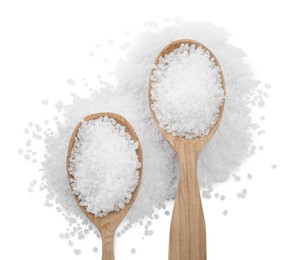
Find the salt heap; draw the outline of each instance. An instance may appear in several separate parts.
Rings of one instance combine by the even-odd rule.
[[[159,59],[159,63],[155,67],[151,78],[152,84],[151,94],[152,102],[152,108],[161,128],[165,129],[170,134],[188,139],[206,136],[217,121],[219,115],[220,109],[223,104],[225,95],[222,85],[221,72],[220,67],[217,66],[209,51],[195,45],[181,44],[180,47],[167,54]]]
[[[90,76],[83,75],[83,82],[76,78],[76,86],[88,86],[90,93],[87,97],[73,93],[71,101],[58,106],[54,120],[47,118],[42,126],[42,131],[38,132],[31,121],[25,129],[26,140],[20,152],[21,156],[29,155],[32,162],[39,162],[38,156],[42,157],[41,170],[42,179],[40,188],[45,194],[45,205],[55,209],[69,221],[70,225],[67,235],[75,235],[82,231],[90,222],[80,210],[72,196],[65,173],[65,163],[69,139],[74,128],[81,119],[87,115],[101,111],[111,111],[122,114],[134,127],[142,144],[142,148],[145,160],[143,165],[142,184],[136,200],[127,216],[129,223],[135,222],[146,217],[152,217],[156,209],[164,208],[164,214],[169,215],[169,210],[165,206],[165,201],[170,200],[175,196],[179,166],[172,147],[166,142],[154,123],[151,116],[148,101],[148,81],[151,69],[157,54],[171,41],[188,38],[196,40],[207,46],[214,52],[224,72],[226,87],[228,96],[225,102],[225,111],[220,125],[215,134],[202,151],[198,164],[200,184],[205,189],[216,192],[217,186],[213,183],[220,183],[225,181],[235,174],[240,175],[237,170],[241,163],[251,156],[252,138],[253,133],[264,134],[265,130],[257,128],[253,121],[252,108],[261,109],[268,95],[266,91],[269,85],[264,86],[254,79],[249,67],[244,60],[245,54],[241,49],[232,45],[229,40],[229,35],[224,29],[205,22],[176,20],[170,21],[162,28],[149,28],[136,39],[129,39],[132,43],[125,59],[120,60],[114,76],[118,83],[112,88],[110,81],[106,82],[99,75],[99,64],[104,68],[108,66],[102,62],[102,56],[96,54],[91,61],[98,59],[98,64],[94,63],[84,65],[87,71],[82,73],[92,72]],[[126,43],[120,42],[112,48],[102,45],[103,50],[107,56],[112,56],[117,48]],[[92,81],[97,76],[100,80],[99,85]],[[40,148],[40,144],[46,147],[46,152]],[[54,104],[52,99],[46,109]],[[31,143],[25,144],[28,138],[31,138]]]
[[[133,193],[137,186],[139,177],[139,172],[138,170],[141,166],[136,150],[138,149],[138,142],[133,140],[128,132],[125,131],[125,127],[119,124],[112,118],[106,116],[92,120],[84,121],[78,131],[72,151],[71,151],[69,172],[74,177],[70,179],[73,193],[80,199],[80,205],[86,207],[87,211],[98,217],[102,217],[113,211],[119,211],[125,207],[130,201]]]

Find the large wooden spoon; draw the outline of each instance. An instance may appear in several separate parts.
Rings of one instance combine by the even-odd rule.
[[[101,234],[102,238],[102,260],[114,260],[113,243],[114,234],[117,228],[131,207],[135,200],[137,196],[139,190],[142,177],[142,172],[143,166],[139,170],[139,181],[137,186],[135,190],[132,195],[130,203],[126,204],[124,209],[123,209],[118,212],[112,212],[107,215],[103,217],[96,217],[91,213],[87,212],[85,207],[80,205],[80,200],[74,195],[76,201],[83,212],[88,218],[98,229]],[[116,122],[125,127],[126,132],[128,132],[132,138],[134,140],[138,142],[138,148],[136,151],[140,161],[143,165],[143,158],[141,145],[137,135],[133,128],[127,120],[121,116],[117,114],[111,113],[98,113],[96,114],[92,114],[85,117],[84,120],[85,121],[96,119],[100,117],[107,116],[116,120]],[[73,178],[70,174],[68,168],[69,170],[70,163],[69,161],[78,131],[82,124],[81,121],[76,127],[73,132],[70,140],[68,149],[66,165],[67,169],[67,175],[68,179]]]
[[[175,150],[179,158],[180,166],[180,174],[179,183],[174,206],[170,231],[169,248],[169,260],[207,260],[206,245],[206,232],[204,216],[198,183],[197,170],[197,162],[198,156],[204,146],[210,139],[218,128],[223,114],[224,106],[221,107],[218,120],[207,136],[188,140],[184,138],[172,136],[159,126],[159,123],[152,108],[152,102],[151,94],[152,82],[150,76],[149,87],[149,101],[151,113],[154,121],[166,139],[172,146]],[[173,51],[174,49],[179,48],[182,43],[187,44],[194,44],[201,47],[209,52],[214,59],[216,65],[220,67],[219,63],[211,51],[202,44],[193,40],[186,39],[175,41],[166,46],[159,54],[154,62],[156,66],[159,62],[160,58]],[[221,70],[222,86],[225,92],[225,84],[223,74]],[[150,72],[152,77],[154,69]]]

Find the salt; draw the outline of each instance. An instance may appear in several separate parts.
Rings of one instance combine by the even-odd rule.
[[[99,217],[106,216],[109,212],[118,211],[124,208],[126,204],[130,202],[132,192],[134,191],[138,183],[139,174],[138,170],[141,166],[137,155],[138,143],[134,141],[124,127],[116,122],[113,118],[105,117],[100,117],[99,119],[84,121],[78,131],[76,139],[69,159],[70,163],[69,173],[74,177],[71,183],[73,192],[80,200],[80,205],[85,207],[88,211]],[[79,239],[84,237],[82,234]]]
[[[76,255],[80,255],[81,254],[81,250],[79,249],[74,249],[73,251]]]
[[[190,139],[206,136],[217,121],[219,115],[220,109],[223,104],[225,96],[222,84],[220,69],[215,63],[209,52],[201,47],[196,47],[195,45],[181,44],[180,47],[160,58],[159,62],[153,70],[151,95],[152,101],[152,108],[161,127],[173,135],[183,137]]]
[[[220,125],[213,137],[203,149],[198,164],[200,185],[205,188],[211,187],[216,183],[223,183],[234,174],[238,175],[237,170],[243,161],[252,156],[248,151],[252,144],[251,133],[265,134],[265,130],[255,129],[250,102],[258,95],[256,90],[264,86],[254,79],[249,67],[244,61],[245,53],[239,48],[232,46],[229,42],[229,34],[223,29],[205,22],[187,21],[180,20],[172,23],[162,29],[151,29],[141,34],[136,42],[130,46],[127,57],[120,61],[115,72],[115,78],[118,83],[114,86],[104,81],[101,75],[95,74],[94,77],[98,77],[100,89],[96,89],[89,83],[92,93],[89,97],[82,97],[75,94],[70,95],[72,99],[69,104],[62,104],[63,111],[60,123],[57,116],[51,115],[47,123],[51,125],[46,134],[41,132],[43,139],[32,139],[33,144],[44,144],[45,149],[38,149],[38,156],[42,158],[41,166],[42,182],[39,189],[46,194],[46,204],[54,203],[61,208],[60,213],[68,222],[70,226],[86,225],[82,223],[85,218],[80,211],[71,195],[65,172],[65,157],[70,136],[74,126],[86,115],[98,111],[112,111],[120,113],[130,121],[136,130],[141,141],[145,159],[142,184],[138,197],[126,218],[129,222],[139,221],[145,217],[152,217],[156,208],[161,208],[166,200],[170,200],[175,197],[179,168],[177,159],[173,150],[164,139],[152,121],[148,104],[148,76],[154,60],[161,49],[168,43],[177,39],[194,39],[208,46],[215,54],[224,72],[228,97],[225,101],[225,111]],[[72,237],[76,236],[78,231],[74,230],[69,233]],[[102,57],[98,56],[98,62],[103,65]],[[28,128],[32,128],[34,122],[28,122]],[[164,215],[170,216],[169,210],[165,210]],[[100,236],[94,228],[95,236]],[[102,50],[107,51],[103,45]],[[124,43],[132,39],[126,39]],[[254,109],[259,110],[258,105]],[[266,84],[265,89],[270,87]]]
[[[67,85],[68,84],[72,86],[73,86],[77,83],[72,79],[68,79],[67,81]]]

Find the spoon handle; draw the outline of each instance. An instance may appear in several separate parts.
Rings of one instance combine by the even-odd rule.
[[[180,165],[180,178],[173,211],[170,231],[169,252],[169,260],[207,260],[206,247],[206,232],[204,216],[198,183],[197,170],[197,165],[198,151],[192,145],[186,144],[178,148],[177,152],[179,157]]]
[[[114,260],[113,240],[114,236],[110,234],[107,235],[103,236],[102,237],[102,260]]]

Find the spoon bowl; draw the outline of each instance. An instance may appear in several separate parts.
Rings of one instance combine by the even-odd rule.
[[[217,121],[206,136],[189,139],[172,135],[159,126],[159,123],[152,108],[153,101],[151,96],[153,68],[151,72],[148,89],[149,99],[149,104],[152,117],[155,123],[165,138],[175,150],[178,156],[180,164],[180,170],[179,183],[174,206],[170,231],[169,248],[169,260],[207,260],[206,243],[206,231],[204,215],[201,200],[198,182],[197,171],[197,161],[199,154],[204,146],[209,141],[216,131],[220,123],[224,109],[224,103],[221,107]],[[189,39],[182,39],[170,43],[160,52],[156,59],[154,64],[157,65],[162,57],[180,47],[181,44],[193,44],[197,47],[201,47],[205,50],[209,52],[216,65],[220,68],[220,65],[214,54],[204,45],[196,41]],[[223,90],[226,96],[226,91],[224,77],[222,70],[220,69]]]
[[[113,247],[113,240],[115,231],[126,215],[136,199],[137,195],[139,191],[142,177],[142,171],[143,167],[142,165],[139,170],[139,177],[138,184],[135,190],[132,194],[130,202],[126,204],[124,208],[118,212],[110,212],[105,216],[101,217],[97,217],[93,214],[88,212],[85,207],[80,205],[80,201],[75,194],[74,197],[79,206],[82,211],[88,218],[97,228],[101,234],[102,238],[102,260],[114,260]],[[83,121],[87,121],[97,119],[106,116],[115,120],[119,124],[125,127],[125,131],[129,133],[132,139],[133,140],[138,142],[138,148],[136,151],[140,161],[143,166],[143,164],[143,157],[141,145],[137,135],[133,128],[127,120],[123,117],[117,114],[105,112],[106,113],[98,113],[89,115],[85,117]],[[74,130],[70,139],[67,155],[66,165],[67,169],[67,177],[71,185],[70,179],[74,177],[69,172],[71,152],[75,143],[75,139],[82,124],[80,121]]]

